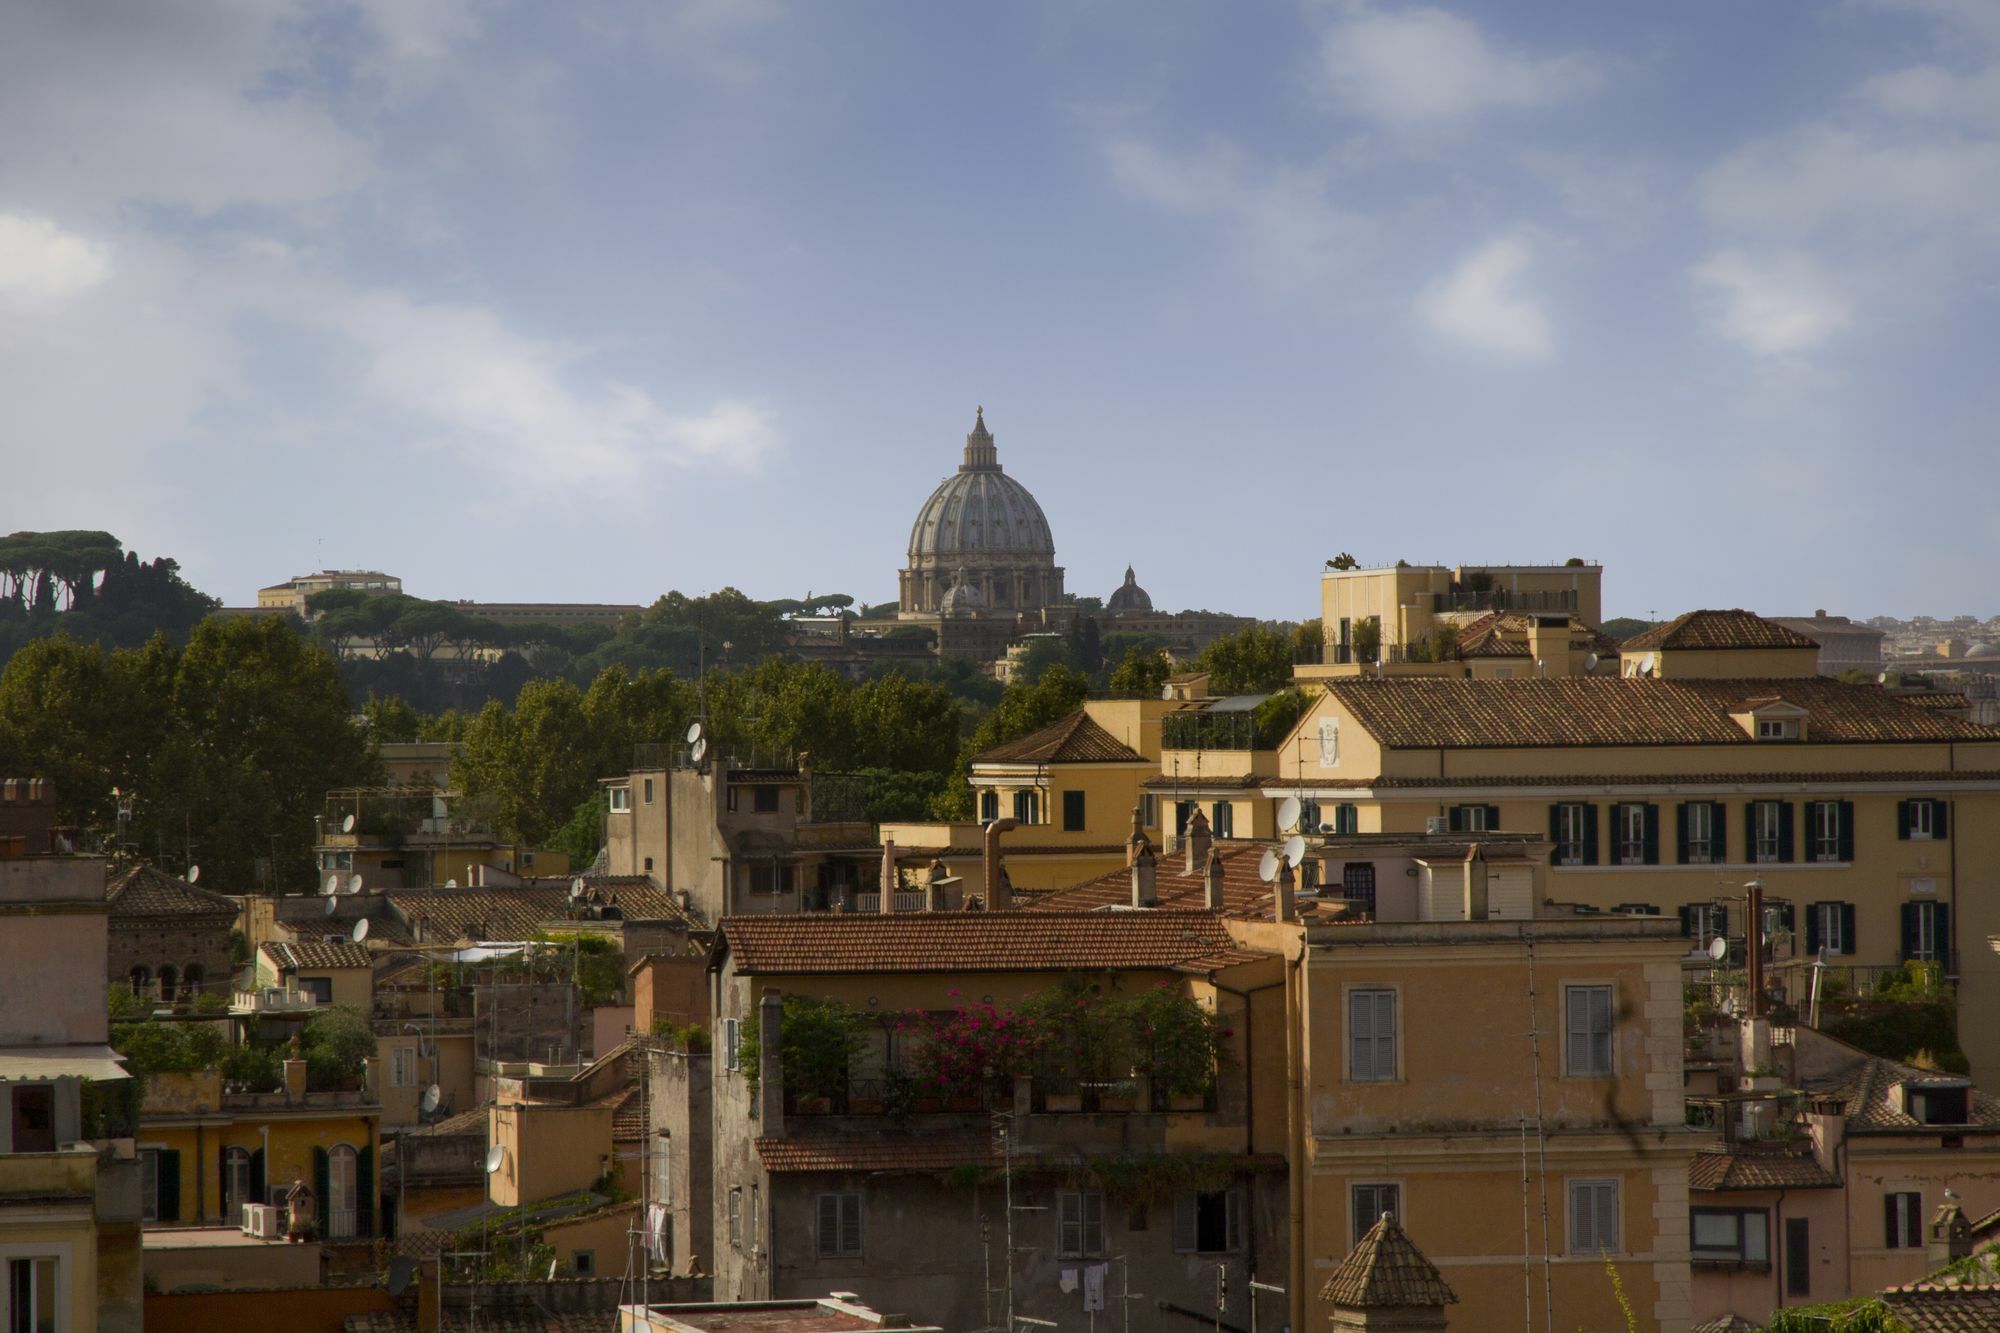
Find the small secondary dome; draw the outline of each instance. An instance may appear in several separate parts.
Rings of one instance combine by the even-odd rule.
[[[1981,642],[1973,645],[1966,652],[1966,657],[1985,657],[2000,656],[2000,646],[1990,642]]]
[[[1105,606],[1110,614],[1147,614],[1153,610],[1153,604],[1149,595],[1136,581],[1134,570],[1128,565],[1122,585],[1111,594]]]
[[[953,582],[940,601],[940,614],[948,617],[973,614],[984,608],[983,599],[978,589],[971,584],[966,568],[960,567],[955,573]]]

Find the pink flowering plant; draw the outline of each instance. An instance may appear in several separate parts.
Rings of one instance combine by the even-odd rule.
[[[1215,1012],[1164,980],[1143,993],[1120,1002],[1121,1017],[1127,1025],[1136,1070],[1163,1084],[1169,1094],[1187,1096],[1206,1095],[1225,1056],[1225,1043],[1232,1034]]]
[[[962,999],[955,1009],[941,1012],[913,1012],[898,1020],[898,1030],[916,1037],[910,1062],[920,1093],[950,1098],[976,1096],[995,1081],[1031,1071],[1043,1035],[1032,1018],[985,1003],[966,1003]]]

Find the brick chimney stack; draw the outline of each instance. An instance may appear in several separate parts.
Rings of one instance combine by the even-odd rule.
[[[1156,860],[1149,846],[1141,848],[1131,867],[1132,896],[1131,905],[1136,908],[1149,908],[1157,906]]]
[[[1221,911],[1224,905],[1225,864],[1219,852],[1211,849],[1205,868],[1205,905],[1208,910]]]
[[[1135,862],[1141,849],[1149,845],[1144,831],[1142,806],[1134,806],[1132,813],[1132,829],[1126,845],[1128,867]]]
[[[1205,866],[1212,846],[1212,839],[1208,820],[1200,810],[1196,809],[1190,816],[1183,835],[1185,855],[1184,875],[1191,876],[1200,873]]]
[[[1275,883],[1275,919],[1280,922],[1291,922],[1297,919],[1295,888],[1295,872],[1289,861],[1281,858],[1280,870]]]

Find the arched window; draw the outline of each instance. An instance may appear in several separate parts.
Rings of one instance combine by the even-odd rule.
[[[147,993],[152,980],[150,970],[143,965],[135,965],[130,970],[128,976],[130,986],[135,995],[143,995]]]
[[[223,1221],[230,1225],[240,1225],[242,1220],[242,1208],[246,1203],[261,1202],[253,1194],[252,1159],[249,1149],[241,1147],[228,1147],[222,1151]]]
[[[175,968],[170,964],[161,966],[158,972],[159,997],[163,1001],[170,1002],[176,998],[177,976]]]
[[[205,970],[200,963],[190,963],[181,972],[181,984],[183,995],[191,1000],[200,998],[205,978]]]
[[[357,1152],[352,1146],[343,1144],[333,1147],[329,1152],[328,1198],[327,1202],[328,1240],[352,1239],[358,1232]]]

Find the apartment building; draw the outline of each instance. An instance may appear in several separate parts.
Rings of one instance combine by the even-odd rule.
[[[1549,649],[1533,655],[1547,661],[1568,660],[1571,618],[1590,628],[1602,624],[1602,566],[1573,559],[1561,565],[1398,565],[1386,567],[1327,568],[1321,578],[1321,620],[1325,638],[1327,667],[1399,663],[1427,658],[1441,628],[1457,630],[1496,612],[1552,617],[1547,628],[1561,630],[1562,654]],[[1592,649],[1587,643],[1578,658]]]

